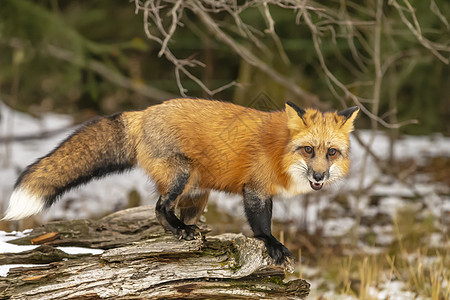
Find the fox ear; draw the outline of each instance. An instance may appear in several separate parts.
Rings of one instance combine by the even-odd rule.
[[[303,117],[306,112],[305,110],[299,107],[293,103],[291,102],[286,102],[286,112],[287,116],[288,126],[289,129],[298,131],[303,128],[307,126],[303,118]]]
[[[354,121],[359,111],[360,110],[358,106],[354,106],[349,108],[348,108],[337,113],[337,115],[343,117],[344,119],[344,123],[343,121],[342,127],[346,127],[348,131],[349,132],[353,131],[354,127],[353,126]]]

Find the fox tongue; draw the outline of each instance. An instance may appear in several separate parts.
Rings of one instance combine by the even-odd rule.
[[[312,189],[316,190],[320,190],[323,186],[323,184],[321,183],[314,183],[310,181],[310,185]]]

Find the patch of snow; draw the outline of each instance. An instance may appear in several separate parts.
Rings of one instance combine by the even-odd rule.
[[[304,277],[307,278],[313,278],[317,276],[320,276],[321,270],[321,269],[317,267],[313,267],[305,265],[302,265],[301,267],[301,271]]]
[[[395,239],[394,234],[394,229],[392,225],[386,225],[382,226],[378,225],[375,225],[371,227],[374,232],[376,235],[376,243],[379,245],[383,245],[387,246],[391,244]]]
[[[430,247],[442,247],[444,244],[444,242],[442,234],[440,233],[434,232],[436,233],[431,233],[431,235],[427,237],[426,236],[427,243],[429,246]],[[450,247],[450,244],[449,245]]]
[[[385,299],[400,300],[421,299],[416,297],[416,294],[410,291],[405,291],[405,283],[400,281],[389,281],[384,283],[383,283],[377,288],[369,287],[369,292],[370,296],[376,299],[384,300]]]
[[[366,206],[362,212],[362,216],[367,217],[375,217],[380,211],[378,207],[372,206],[368,206],[367,208]]]
[[[406,202],[402,199],[397,197],[385,197],[380,200],[379,208],[381,212],[385,213],[391,216],[391,217],[395,217],[397,214],[398,210],[405,207],[406,206]]]
[[[5,265],[0,265],[0,277],[6,277],[8,273],[11,268],[26,267],[24,268],[31,267],[42,266],[46,266],[49,264],[9,264]]]
[[[17,245],[8,243],[8,241],[19,238],[27,236],[32,230],[28,229],[21,232],[17,231],[10,232],[0,231],[0,253],[19,253],[25,251],[32,250],[40,246],[38,245]],[[69,254],[88,254],[97,255],[101,254],[105,251],[101,249],[86,248],[80,247],[56,247],[56,248]],[[0,265],[0,276],[7,276],[8,271],[12,268],[20,267],[24,267],[43,266],[48,264],[10,264],[6,265]]]
[[[429,193],[431,194],[426,195],[423,202],[424,202],[428,210],[435,216],[444,219],[449,217],[448,221],[450,221],[450,197],[441,197],[439,196],[435,193]]]
[[[329,291],[327,292],[326,292],[317,297],[316,299],[325,299],[344,300],[357,300],[358,298],[354,296],[350,295],[342,294],[338,294],[333,291]],[[308,298],[310,298],[309,295]]]
[[[385,248],[379,247],[370,246],[364,243],[360,242],[358,242],[358,250],[359,254],[372,255],[379,255],[386,252]]]
[[[81,247],[69,247],[63,246],[65,247],[56,247],[56,248],[65,252],[65,253],[74,255],[77,254],[87,254],[98,255],[103,253],[105,251],[102,249],[87,248]]]
[[[17,253],[25,251],[32,250],[39,246],[35,245],[17,245],[8,243],[7,241],[23,237],[27,235],[30,231],[31,230],[25,230],[27,231],[19,232],[21,231],[16,231],[10,232],[0,231],[0,253]]]
[[[43,132],[57,130],[73,125],[73,118],[67,115],[48,113],[44,114],[40,119],[35,118],[28,114],[13,110],[11,108],[0,101],[0,110],[1,114],[0,123],[0,137],[15,136],[29,136],[41,134]]]
[[[6,242],[0,241],[0,249],[1,249],[0,253],[19,253],[25,251],[32,250],[38,247],[38,245],[19,245],[11,244]]]
[[[0,231],[0,253],[19,253],[25,251],[32,250],[40,246],[38,245],[17,245],[8,243],[8,241],[26,236],[33,230],[29,229],[31,230],[26,230],[22,232],[18,231],[8,232]],[[105,251],[101,249],[78,247],[69,247],[61,246],[56,248],[65,252],[69,254],[91,254],[96,255],[100,254]]]
[[[323,232],[323,236],[326,237],[339,237],[343,236],[349,232],[356,223],[355,219],[347,217],[344,218],[324,220]]]

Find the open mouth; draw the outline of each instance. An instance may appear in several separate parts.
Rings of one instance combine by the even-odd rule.
[[[322,189],[323,185],[323,183],[315,183],[310,181],[310,184],[311,188],[317,191],[321,189]]]

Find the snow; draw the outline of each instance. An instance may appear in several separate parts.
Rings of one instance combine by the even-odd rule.
[[[410,291],[405,291],[405,286],[404,282],[398,281],[389,281],[386,283],[382,283],[379,288],[369,287],[369,295],[375,299],[379,299],[382,300],[386,299],[399,300],[419,299],[416,294]]]
[[[74,255],[77,254],[87,254],[98,255],[103,253],[105,251],[102,249],[87,248],[81,247],[55,247],[58,249],[65,252],[65,253]]]
[[[6,265],[0,265],[0,277],[6,277],[10,269],[13,268],[24,267],[24,268],[40,266],[45,266],[49,264],[8,264]]]
[[[326,237],[339,237],[343,236],[349,232],[352,228],[352,227],[356,225],[356,220],[353,218],[345,217],[347,218],[331,219],[325,220],[323,228],[323,236]]]
[[[0,231],[0,253],[18,253],[35,249],[40,245],[17,245],[8,243],[8,241],[19,238],[27,236],[31,231],[31,229],[27,229],[22,232],[18,231],[14,231],[10,232]],[[101,254],[105,251],[101,249],[95,249],[79,247],[56,247],[56,248],[69,254],[88,254],[97,255]],[[42,266],[47,264],[10,264],[6,265],[0,265],[0,276],[6,276],[10,268],[23,267]]]
[[[376,235],[376,243],[380,245],[385,245],[387,246],[394,242],[395,238],[394,233],[394,229],[392,225],[386,225],[382,226],[378,225],[373,225],[372,228]]]
[[[0,231],[0,253],[17,253],[21,252],[35,249],[37,246],[33,245],[16,245],[8,243],[7,242],[7,241],[26,236],[31,230],[27,230],[23,232],[17,231],[10,232]]]
[[[0,253],[19,253],[25,251],[32,250],[38,247],[40,245],[17,245],[8,243],[8,241],[19,238],[27,236],[32,230],[26,230],[22,232],[18,231],[10,232],[0,231]],[[56,247],[56,248],[69,254],[91,254],[96,255],[100,254],[105,251],[101,249],[88,248],[80,247]]]

